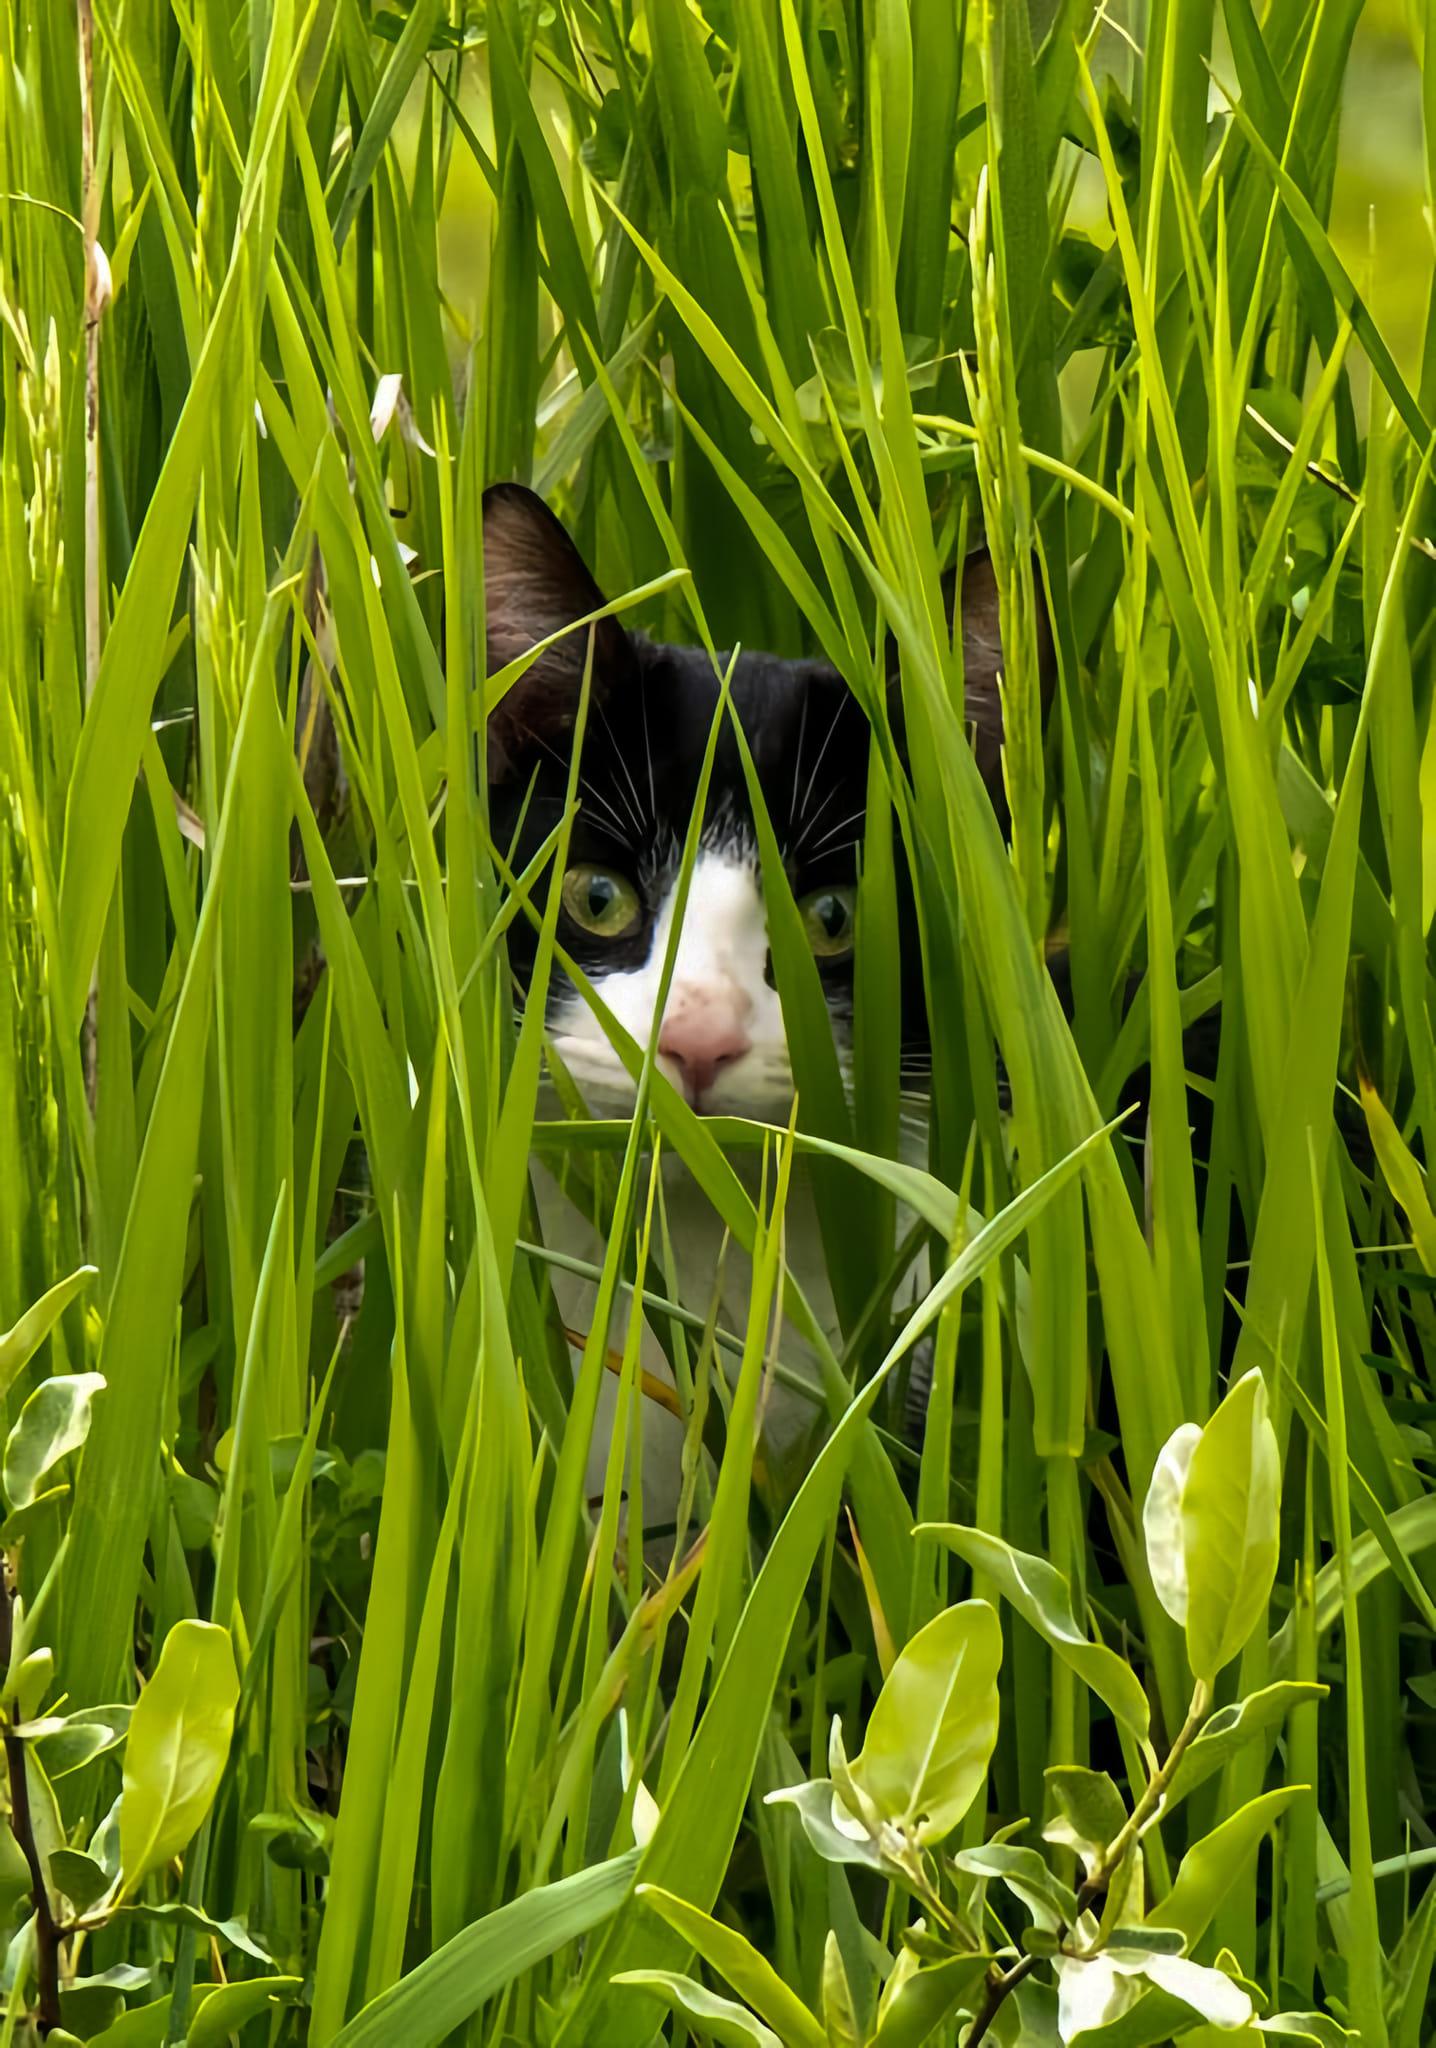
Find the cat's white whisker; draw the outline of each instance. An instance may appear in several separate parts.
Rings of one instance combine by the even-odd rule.
[[[814,828],[837,792],[837,784],[832,786],[811,818],[805,821],[799,841],[800,846],[806,845]]]
[[[790,807],[790,818],[795,825],[798,821],[798,785],[806,727],[809,693],[805,690],[802,700],[794,763],[793,789]]]
[[[633,844],[630,828],[624,825],[609,822],[601,816],[589,818],[588,823],[593,831],[612,840],[615,844],[625,851],[631,851]]]
[[[648,710],[648,695],[646,686],[640,685],[640,699],[650,794],[651,815],[656,820],[658,816],[658,811]]]
[[[833,826],[808,848],[810,853],[815,854],[826,847],[841,833],[855,825],[863,823],[866,817],[866,807],[864,806]],[[857,844],[861,833],[854,835],[842,844]]]
[[[599,807],[619,833],[625,845],[632,845],[629,824],[611,801],[607,798],[587,779],[581,778],[579,784],[580,794]]]
[[[581,792],[585,792],[616,819],[619,815],[607,798],[580,774],[575,787]],[[534,735],[534,743],[561,766],[567,776],[571,762],[554,747],[540,736]]]
[[[846,700],[840,696],[837,701],[829,727],[810,774],[799,815],[804,816],[811,801],[816,779],[829,745],[840,721]],[[823,806],[820,806],[816,816],[821,816]]]
[[[619,844],[631,850],[636,844],[629,825],[613,803],[588,779],[580,775],[577,785],[580,794],[600,808],[612,822],[611,826],[601,824],[600,819],[589,819],[595,828],[609,831]],[[562,754],[540,736],[534,735],[535,743],[567,771],[570,764]],[[644,830],[642,819],[635,814],[635,822],[640,838]]]
[[[641,799],[631,771],[601,704],[596,706],[600,718],[613,743],[613,752],[633,798],[629,807],[634,826],[641,836],[645,828],[645,822],[642,812]],[[646,701],[645,697],[645,730],[646,726]]]

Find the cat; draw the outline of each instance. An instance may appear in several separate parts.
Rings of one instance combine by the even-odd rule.
[[[682,852],[721,687],[712,659],[701,649],[655,643],[608,617],[593,627],[589,709],[559,914],[559,941],[640,1047],[656,1035],[656,1066],[698,1112],[786,1124],[793,1101],[792,1066],[769,953],[756,830],[739,748],[729,723],[721,728],[667,1002],[656,1016]],[[488,797],[493,841],[520,872],[563,815],[588,650],[589,629],[571,630],[606,602],[570,535],[539,496],[514,483],[487,490],[483,508],[487,659],[491,676],[553,634],[566,635],[541,654],[495,706],[488,725]],[[732,666],[730,691],[821,978],[843,1077],[851,1075],[856,890],[866,811],[870,732],[866,716],[844,680],[826,663],[741,652]],[[1002,812],[997,590],[988,556],[970,555],[960,578],[966,706],[979,765]],[[553,976],[546,1020],[551,1048],[595,1115],[624,1116],[634,1107],[634,1082],[591,1009],[562,973]],[[708,1308],[721,1235],[708,1205],[679,1175],[670,1186],[669,1217],[685,1306]],[[902,1052],[905,1086],[923,1077],[931,1060],[920,951],[911,893],[899,876]],[[800,1185],[785,1212],[785,1256],[831,1340],[839,1335],[812,1207]],[[644,1522],[662,1521],[677,1500],[680,1425],[661,1411],[645,1419]],[[549,1248],[596,1265],[603,1242],[546,1175],[539,1174],[540,1214]],[[562,1317],[570,1332],[586,1332],[595,1289],[569,1272],[554,1275]],[[526,987],[537,941],[527,919],[511,926],[511,966]],[[769,1404],[768,1427],[789,1439],[814,1417],[813,1404]],[[745,1327],[747,1265],[730,1260],[727,1327]],[[589,1490],[601,1487],[607,1426],[597,1429]],[[667,1360],[650,1338],[642,1364],[666,1380]]]
[[[655,1017],[679,863],[721,684],[705,651],[652,642],[609,617],[593,628],[590,704],[559,924],[560,940],[640,1047],[656,1035],[657,1066],[698,1111],[786,1124],[794,1090],[781,1004],[773,983],[754,821],[737,741],[722,728],[665,1013]],[[841,677],[826,663],[742,652],[732,666],[731,697],[814,951],[844,1079],[852,1074],[854,907],[865,820],[870,734],[865,714]],[[491,714],[488,738],[489,808],[494,839],[521,869],[561,818],[589,642],[587,631],[564,631],[602,607],[604,598],[567,531],[538,496],[510,483],[485,493],[484,536],[489,673],[560,633]],[[996,586],[989,557],[980,550],[962,564],[960,588],[965,704],[976,759],[1000,824],[1009,822],[1002,778],[1001,644]],[[551,987],[547,1019],[552,1047],[596,1115],[625,1115],[634,1105],[634,1082],[584,1000],[560,974]],[[722,1235],[705,1200],[680,1176],[668,1209],[683,1304],[701,1312],[709,1305]],[[907,1089],[931,1070],[919,933],[899,851],[901,1069]],[[813,1209],[800,1183],[785,1213],[785,1258],[834,1346],[841,1340]],[[1183,1032],[1195,1166],[1209,1157],[1223,1011],[1215,1006]],[[681,1425],[661,1412],[645,1424],[645,1521],[668,1512],[676,1498]],[[603,1258],[602,1236],[541,1176],[543,1229],[549,1245],[592,1265]],[[1334,1107],[1343,1142],[1359,1172],[1372,1171],[1370,1135],[1348,1092],[1339,1089]],[[1151,1075],[1142,1062],[1121,1087],[1127,1142],[1142,1148]],[[1237,1201],[1226,1218],[1228,1286],[1233,1302],[1241,1296],[1251,1231]],[[792,1443],[823,1414],[814,1399],[769,1407],[769,1432]],[[556,1290],[570,1331],[587,1330],[594,1288],[561,1273]],[[747,1324],[747,1264],[731,1260],[720,1321],[739,1331]],[[920,1441],[926,1413],[927,1360],[915,1353],[908,1381],[907,1433]],[[1039,685],[1045,713],[1056,674],[1049,626],[1039,618]],[[533,932],[522,918],[512,927],[511,958],[521,984],[533,959]],[[1068,965],[1060,945],[1048,948],[1048,969],[1070,1016]],[[1229,1303],[1218,1339],[1219,1358],[1229,1363],[1239,1318]],[[665,1379],[666,1354],[645,1339],[644,1368]],[[600,1486],[607,1440],[599,1427],[589,1477]],[[901,756],[901,699],[893,690],[890,713]],[[1128,978],[1124,1008],[1141,989],[1140,972]]]

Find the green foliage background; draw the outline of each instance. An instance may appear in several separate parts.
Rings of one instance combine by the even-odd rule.
[[[41,2020],[58,1925],[63,2029],[93,2041],[680,2042],[686,2023],[618,1975],[724,1967],[693,1908],[746,1935],[831,2041],[864,2039],[913,1908],[891,1870],[838,1868],[769,1793],[823,1773],[835,1714],[855,1758],[891,1659],[968,1594],[1002,1608],[996,1748],[953,1847],[970,1857],[1025,1817],[1030,1850],[1062,1768],[1097,1768],[1138,1817],[1153,1926],[1190,1868],[1210,1903],[1182,1939],[1323,2040],[1424,2041],[1436,1934],[1430,1456],[1436,1039],[1431,1031],[1433,438],[1430,11],[1337,0],[1157,0],[1128,14],[931,0],[553,0],[175,0],[0,3],[0,952],[0,1267],[8,1612],[5,2042]],[[517,474],[559,502],[605,586],[659,633],[830,656],[874,718],[855,1103],[845,1100],[772,874],[775,966],[797,1056],[803,1159],[770,1133],[762,1197],[644,1061],[633,1130],[550,1120],[538,1005],[513,1019],[503,932],[544,907],[561,844],[516,881],[487,837],[475,742],[500,682],[484,677],[480,495]],[[1275,1575],[1214,1703],[1303,1685],[1173,1813],[1156,1811],[1192,1699],[1191,1641],[1154,1585],[1141,1513],[1164,1444],[1217,1409],[1230,1369],[1261,1372],[1282,1476]],[[637,1471],[582,1497],[605,1331],[569,1350],[527,1196],[533,1151],[564,1155],[610,1222],[604,1303],[650,1300],[684,1391],[708,1382],[719,1340],[744,1368],[706,1407],[709,1449],[673,1570],[645,1571]],[[804,1474],[755,1468],[748,1429],[780,1267],[788,1172],[812,1172],[845,1341],[816,1351],[827,1446]],[[969,757],[939,577],[982,519],[999,573],[1008,648],[1010,854]],[[747,1336],[673,1295],[647,1117],[753,1256]],[[935,1035],[930,1175],[891,1171],[905,1105],[889,1010],[893,837],[915,872]],[[910,1213],[935,1259],[933,1415],[920,1456],[899,1441],[908,1346],[890,1304]],[[1416,180],[1367,245],[1368,137],[1399,129],[1385,88],[1342,102],[1394,49],[1415,133]],[[1020,1885],[958,1862],[942,1876],[996,1948],[1036,1922]],[[1182,1025],[1220,1015],[1210,1156],[1194,1161],[1182,1077]],[[1153,1993],[1090,2041],[1217,2037]],[[1050,1560],[1080,1644],[1012,1590],[1010,1549]],[[1115,1648],[1143,1687],[1156,1747],[1145,1754],[1093,1674]],[[994,2032],[1055,2039],[1047,1957]],[[1036,690],[1037,560],[1061,677],[1045,744]],[[883,696],[890,640],[900,653],[912,776],[894,755]],[[1103,1135],[1126,1077],[1152,1059],[1146,1127]],[[1232,1207],[1250,1243],[1239,1315],[1225,1304]],[[1070,1025],[1041,966],[1053,930],[1071,956]],[[956,2042],[978,1978],[918,2038]],[[1201,1559],[1236,1574],[1242,1544],[1202,1528]],[[642,1432],[632,1319],[620,1413]],[[959,1526],[988,1549],[915,1540],[916,1521]],[[343,780],[325,765],[321,699],[342,745]]]

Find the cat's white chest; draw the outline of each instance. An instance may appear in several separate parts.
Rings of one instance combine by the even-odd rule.
[[[650,1291],[663,1292],[664,1243],[671,1256],[672,1300],[690,1320],[670,1338],[685,1345],[690,1362],[699,1360],[701,1327],[711,1315],[718,1333],[741,1340],[749,1324],[753,1275],[747,1252],[726,1234],[721,1220],[691,1176],[675,1162],[662,1174],[662,1229],[655,1204],[649,1276]],[[561,1259],[593,1270],[579,1273],[566,1263],[551,1266],[554,1295],[575,1355],[592,1330],[605,1247],[600,1231],[541,1166],[533,1176],[544,1243]],[[783,1232],[785,1262],[825,1335],[836,1348],[840,1341],[815,1208],[805,1173],[795,1172],[784,1211]],[[644,1521],[649,1527],[670,1522],[682,1487],[683,1422],[658,1400],[644,1396],[642,1417]],[[605,1372],[588,1460],[587,1493],[594,1501],[602,1493],[614,1428],[619,1381],[616,1371]],[[767,1430],[778,1438],[793,1438],[813,1419],[816,1403],[780,1380],[770,1387],[765,1413]],[[644,1373],[665,1387],[674,1384],[669,1360],[653,1326],[663,1324],[664,1309],[650,1300],[641,1322],[639,1363]],[[819,1374],[808,1347],[785,1321],[777,1343],[785,1381],[800,1378],[816,1390]],[[633,1316],[632,1291],[622,1286],[615,1296],[605,1340],[613,1363],[623,1356]],[[711,1355],[732,1382],[739,1362],[733,1346],[718,1342]]]

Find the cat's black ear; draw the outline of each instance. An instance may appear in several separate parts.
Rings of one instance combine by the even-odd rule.
[[[964,681],[964,715],[972,731],[973,752],[1000,821],[1006,825],[1008,809],[1002,774],[1003,713],[998,679],[1004,668],[997,583],[990,554],[983,548],[969,555],[962,564],[960,600]],[[1034,585],[1037,597],[1039,684],[1044,721],[1050,704],[1055,677],[1053,646],[1040,569],[1034,561]],[[958,607],[958,572],[954,567],[942,579],[946,611],[950,621]],[[897,656],[894,648],[892,680],[897,680]]]
[[[539,496],[519,484],[491,485],[483,497],[484,572],[488,671],[492,676],[535,645],[599,609],[606,602],[567,530]],[[491,782],[519,773],[526,754],[538,743],[561,749],[578,715],[590,630],[581,626],[547,649],[509,689],[489,717],[488,771]],[[600,703],[631,666],[630,642],[622,627],[611,616],[593,625],[592,695]]]

